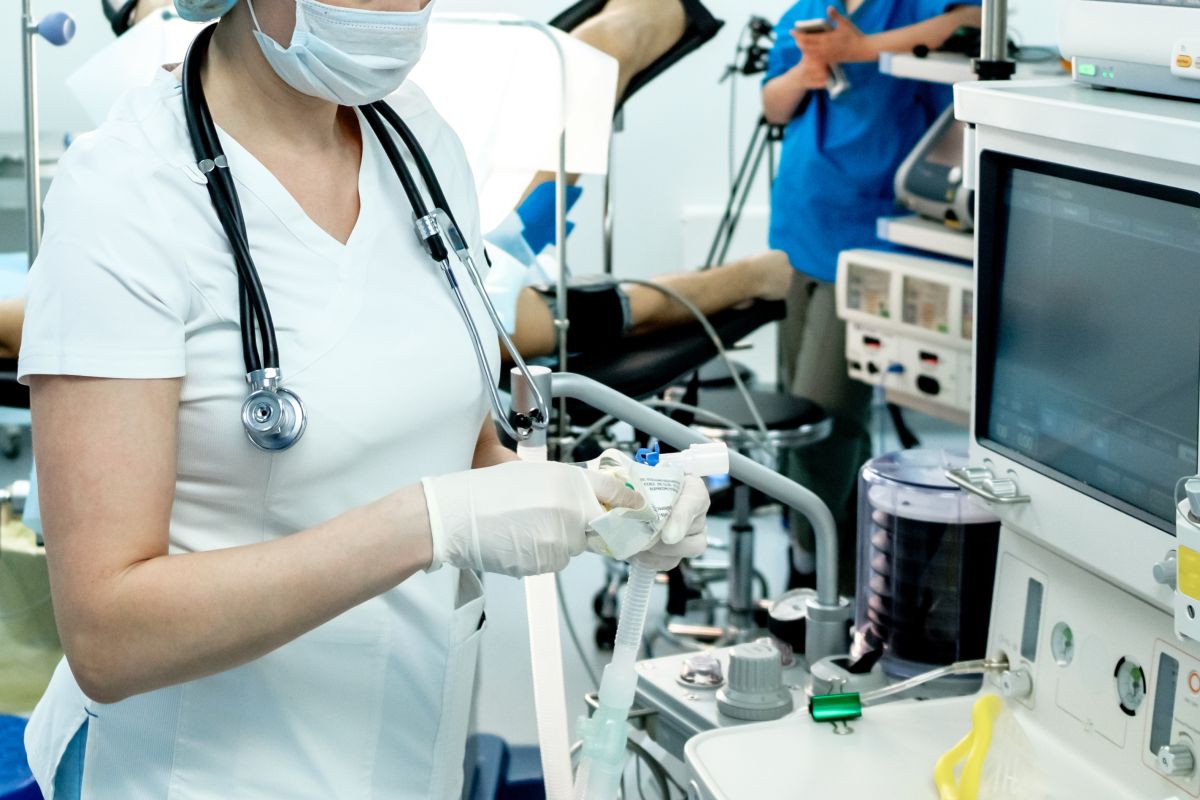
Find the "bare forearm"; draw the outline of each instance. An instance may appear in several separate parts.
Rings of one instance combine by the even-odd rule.
[[[764,116],[772,125],[785,125],[790,121],[801,101],[809,90],[804,84],[799,65],[769,81],[763,86],[762,95]]]
[[[909,52],[920,45],[933,49],[941,46],[959,27],[978,25],[981,19],[980,8],[973,6],[961,6],[941,15],[912,25],[883,32],[867,37],[870,41],[873,58],[877,58],[879,53],[888,52]]]
[[[83,619],[60,620],[72,668],[85,691],[94,699],[106,702],[219,672],[258,658],[357,605],[392,588],[428,565],[432,557],[428,518],[421,486],[413,486],[312,528],[271,542],[191,554],[158,556],[132,564],[91,593],[92,604]],[[56,582],[73,580],[68,574],[55,576]]]
[[[472,461],[472,468],[476,469],[499,465],[511,461],[517,460],[517,456],[514,451],[506,447],[500,442],[495,424],[490,413],[483,418]]]
[[[493,445],[477,449],[473,459],[472,468],[483,468],[517,460],[517,456],[515,452],[497,442]]]

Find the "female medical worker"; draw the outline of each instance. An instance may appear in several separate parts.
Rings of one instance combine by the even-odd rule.
[[[228,240],[219,227],[185,127],[178,69],[125,96],[99,130],[78,140],[63,159],[47,202],[44,245],[31,273],[20,373],[30,384],[47,547],[56,615],[66,655],[28,726],[30,763],[48,799],[457,797],[483,603],[475,569],[519,576],[560,569],[585,547],[585,525],[606,506],[639,502],[614,480],[561,464],[510,463],[494,434],[482,374],[451,293],[412,233],[411,209],[383,151],[352,106],[387,97],[423,144],[481,264],[476,201],[462,146],[416,88],[402,82],[424,46],[429,0],[245,0],[176,0],[184,13],[222,16],[208,50],[201,79],[241,201],[247,235],[273,313],[288,384],[307,403],[309,428],[294,448],[271,453],[248,442],[239,416],[247,385],[240,352],[238,284]],[[654,561],[659,567],[702,550],[706,494],[694,484],[672,514]],[[469,297],[475,319],[489,324],[476,297]]]

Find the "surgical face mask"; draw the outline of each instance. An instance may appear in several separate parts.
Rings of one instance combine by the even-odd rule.
[[[312,0],[297,0],[295,28],[289,46],[284,48],[262,32],[254,12],[252,0],[247,0],[255,28],[254,34],[268,62],[280,77],[297,91],[343,105],[356,106],[379,101],[399,88],[424,51],[432,2],[419,12],[390,12],[336,7]]]

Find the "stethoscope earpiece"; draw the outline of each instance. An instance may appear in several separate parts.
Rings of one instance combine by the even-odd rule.
[[[296,393],[280,385],[281,375],[278,369],[264,369],[247,374],[247,381],[251,386],[251,391],[243,402],[241,415],[243,426],[251,442],[263,450],[278,451],[289,448],[299,440],[306,429],[307,417],[304,405]]]

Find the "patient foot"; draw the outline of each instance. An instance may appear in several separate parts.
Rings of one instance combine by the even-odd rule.
[[[755,299],[773,301],[785,299],[789,291],[795,272],[787,255],[780,250],[771,250],[744,260],[749,277],[751,290]]]
[[[618,97],[623,97],[625,89],[632,78],[663,55],[682,38],[686,30],[687,20],[681,0],[608,0],[603,9],[573,30],[571,35],[613,57],[619,62]]]

